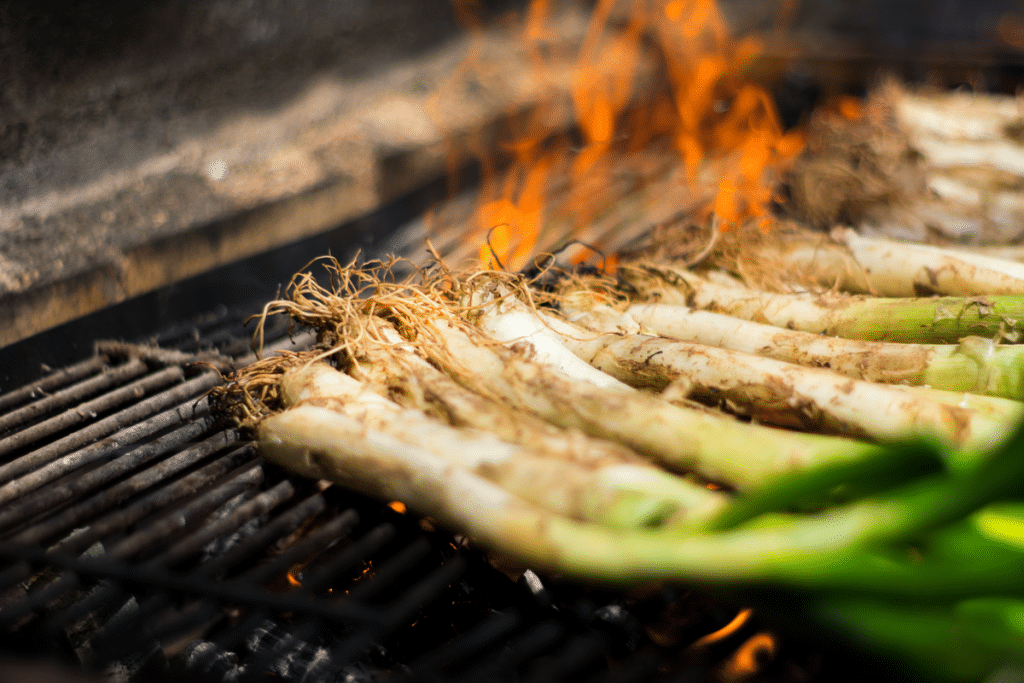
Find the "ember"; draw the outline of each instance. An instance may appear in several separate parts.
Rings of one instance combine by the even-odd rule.
[[[703,636],[689,647],[698,649],[712,643],[717,642],[731,635],[740,629],[750,618],[753,612],[751,608],[745,608],[738,613],[729,623],[716,631]]]
[[[743,679],[757,673],[774,656],[776,649],[775,641],[771,634],[762,632],[752,637],[741,646],[725,666],[723,676],[726,681],[733,681]]]

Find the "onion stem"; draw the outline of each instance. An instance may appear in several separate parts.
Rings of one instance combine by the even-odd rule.
[[[711,281],[679,268],[660,266],[645,266],[641,269],[622,269],[629,283],[640,295],[640,300],[685,305],[784,328],[849,339],[898,342],[935,343],[955,343],[966,336],[979,336],[1017,341],[1024,326],[1024,296],[1000,295],[973,297],[890,298],[824,293],[777,294]]]
[[[995,408],[986,412],[961,405],[961,395],[943,395],[936,391],[910,392],[899,387],[851,379],[825,369],[809,368],[751,354],[648,335],[594,334],[548,315],[545,322],[558,333],[566,347],[594,366],[633,386],[647,386],[662,390],[673,382],[684,381],[690,392],[704,400],[723,401],[730,409],[763,421],[815,431],[830,431],[888,441],[922,436],[937,438],[947,444],[981,452],[997,445],[1024,413],[1024,405],[1013,402],[999,406],[1010,413],[1001,419]]]
[[[466,428],[458,429],[440,423],[417,410],[404,408],[365,389],[359,382],[319,361],[285,372],[280,381],[285,406],[292,409],[303,406],[324,408],[357,420],[364,430],[375,430],[431,453],[456,467],[476,474],[520,497],[553,512],[572,518],[620,527],[657,525],[669,519],[672,524],[703,519],[716,512],[725,502],[724,495],[666,473],[646,463],[625,461],[583,462],[547,457],[531,448],[503,441],[484,431]]]
[[[1018,399],[1024,396],[1024,346],[996,344],[989,339],[971,336],[960,339],[958,344],[920,344],[851,340],[780,328],[724,315],[671,304],[644,303],[631,305],[625,312],[640,326],[661,336],[745,352],[811,367],[825,368],[845,376],[872,382],[926,386],[957,392],[967,392]],[[598,317],[586,313],[587,304],[580,306],[562,306],[586,327],[599,322]]]
[[[925,244],[902,242],[861,236],[851,229],[833,232],[839,243],[810,244],[802,243],[779,246],[777,257],[785,267],[795,267],[826,287],[837,286],[848,291],[894,297],[915,297],[936,294],[955,296],[1024,295],[1024,264],[962,250],[943,248]],[[773,250],[769,250],[764,256],[771,257]]]

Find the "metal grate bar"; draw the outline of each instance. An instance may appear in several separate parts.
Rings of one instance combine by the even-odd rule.
[[[313,579],[304,579],[303,589],[291,592],[302,595],[313,601],[318,601],[331,605],[336,604],[332,601],[326,601],[313,595],[325,590],[336,576],[345,570],[353,566],[362,559],[371,555],[382,547],[394,537],[396,531],[393,525],[386,523],[377,526],[349,547],[321,567]],[[262,610],[256,610],[231,629],[216,638],[215,643],[222,650],[233,651],[239,645],[268,618],[269,612]],[[287,564],[270,576],[275,576],[291,564]],[[249,575],[247,579],[252,580],[255,576]]]
[[[126,528],[145,516],[161,508],[172,504],[184,497],[195,493],[235,469],[248,462],[255,462],[255,449],[249,444],[229,453],[188,475],[139,499],[125,509],[113,511],[104,517],[90,524],[85,530],[62,541],[56,546],[63,552],[80,552],[99,540]]]
[[[263,584],[279,576],[299,562],[321,552],[340,539],[346,536],[359,521],[359,515],[353,510],[349,509],[326,523],[307,536],[264,564],[251,568],[242,575],[244,579],[253,583]],[[374,531],[366,536],[375,542]],[[381,544],[390,539],[393,533],[384,540]],[[349,560],[348,565],[354,564],[355,560]]]
[[[143,601],[129,614],[109,620],[91,642],[94,649],[101,652],[100,658],[104,660],[116,660],[128,653],[142,651],[145,645],[172,633],[176,625],[181,629],[178,634],[213,620],[222,609],[212,600],[193,601],[190,605],[180,610],[172,610],[173,605],[171,596],[163,592],[158,592]],[[111,595],[111,602],[119,598],[122,602],[129,598],[131,594],[115,588]]]
[[[81,401],[88,397],[137,377],[147,371],[147,366],[141,359],[133,359],[121,365],[106,369],[102,373],[11,412],[0,416],[0,433],[4,432],[58,409]]]
[[[264,551],[272,542],[295,529],[303,521],[323,511],[327,504],[322,494],[317,494],[301,502],[286,513],[276,517],[255,535],[241,543],[222,555],[202,564],[194,571],[192,575],[218,579],[228,568],[259,552]],[[96,590],[93,594],[48,620],[47,627],[50,631],[55,632],[67,627],[94,611],[112,603],[121,595],[125,595],[121,589],[115,586],[108,586]],[[177,632],[184,632],[184,627]]]
[[[228,480],[200,495],[182,507],[155,520],[133,534],[119,541],[107,550],[107,555],[113,558],[127,559],[160,542],[166,542],[181,530],[199,522],[219,506],[238,495],[247,492],[264,481],[265,476],[260,462],[256,461],[242,468],[241,472],[234,475]]]
[[[391,523],[383,523],[374,528],[354,544],[336,556],[316,566],[313,572],[303,574],[303,588],[311,594],[320,593],[327,590],[338,574],[352,567],[361,560],[369,557],[378,551],[394,538],[398,531]]]
[[[122,428],[111,436],[79,450],[64,454],[63,442],[68,441],[80,442],[86,440],[78,436],[91,429],[82,430],[49,446],[9,464],[16,465],[34,459],[39,460],[39,468],[29,474],[0,486],[0,504],[8,502],[40,487],[90,463],[110,457],[117,451],[153,434],[208,412],[208,404],[205,398],[188,403],[187,399],[208,388],[213,377],[199,377],[107,418],[114,424],[118,424]],[[168,404],[176,406],[148,419],[144,419],[156,411],[166,408]],[[112,425],[92,424],[101,432],[109,429]]]
[[[8,543],[0,543],[0,557],[25,561],[39,566],[54,565],[70,573],[93,579],[116,581],[126,587],[165,590],[175,594],[209,598],[227,603],[284,613],[295,612],[307,613],[314,617],[341,623],[363,622],[374,619],[376,612],[349,600],[339,604],[325,600],[312,598],[297,591],[281,594],[272,593],[246,582],[211,582],[208,578],[188,575],[178,575],[158,569],[141,574],[137,567],[114,558],[79,558],[62,554],[46,554],[42,549],[14,546]]]
[[[33,383],[20,387],[0,396],[0,411],[6,411],[12,407],[32,400],[41,395],[45,395],[54,389],[63,385],[72,383],[102,370],[106,363],[106,359],[101,356],[95,356],[52,373]]]
[[[153,560],[163,564],[172,565],[201,550],[205,546],[220,536],[232,533],[249,520],[265,514],[293,497],[296,492],[296,487],[290,480],[283,480],[270,489],[259,494],[224,517],[212,523],[204,525],[196,532],[172,545],[169,549]]]
[[[43,631],[51,633],[58,633],[80,620],[92,612],[105,606],[111,607],[120,599],[121,604],[129,598],[129,594],[117,584],[107,584],[96,588],[93,593],[84,599],[77,602],[64,611],[56,613],[48,617],[43,625]]]
[[[253,585],[261,585],[281,574],[297,562],[307,558],[347,534],[358,521],[358,514],[350,509],[337,516],[269,562],[254,568],[244,575],[244,581]],[[324,500],[323,494],[317,494],[296,506],[285,516],[278,517],[258,534],[250,539],[247,547],[238,547],[198,568],[195,574],[210,577],[217,576],[255,552],[266,548],[270,539],[278,537],[297,527],[300,522],[322,512]],[[253,622],[259,624],[267,614],[260,610],[260,615]],[[179,634],[184,629],[175,627],[170,630]]]
[[[4,493],[14,478],[52,461],[72,451],[114,434],[100,444],[115,448],[130,444],[134,439],[126,438],[126,434],[136,434],[129,428],[159,411],[184,402],[198,394],[211,388],[219,382],[218,373],[206,373],[189,381],[142,401],[16,460],[0,467],[0,482],[10,482],[0,489],[0,502],[11,499],[2,497],[11,493]],[[179,422],[191,418],[195,410],[183,407],[177,411]],[[180,368],[167,368],[168,374],[164,379],[176,375],[180,379],[182,375]],[[33,428],[9,437],[14,440]],[[147,381],[163,372],[140,381]],[[162,426],[171,426],[169,422]]]
[[[56,510],[68,501],[81,498],[85,494],[111,481],[127,472],[137,468],[200,436],[212,426],[213,420],[207,417],[188,422],[180,428],[145,445],[134,449],[112,461],[85,474],[42,489],[31,496],[24,496],[15,504],[0,513],[0,530],[12,528],[16,524],[46,510]],[[31,542],[28,538],[35,536],[38,540],[43,525],[36,525],[17,538]],[[224,438],[216,439],[218,447],[223,444]],[[108,497],[112,494],[109,489],[103,494]],[[212,442],[207,450],[214,448]]]
[[[73,527],[100,513],[125,501],[131,496],[166,480],[172,475],[237,442],[238,434],[233,430],[218,433],[138,474],[115,485],[47,519],[40,521],[12,538],[13,542],[39,543]],[[163,438],[171,442],[193,438],[206,430],[207,420],[188,424]],[[109,464],[113,466],[120,463],[120,459]],[[135,450],[125,457],[134,456]],[[97,472],[108,467],[103,465]],[[84,478],[94,474],[90,472]]]
[[[482,650],[493,646],[495,642],[507,636],[519,625],[521,620],[518,614],[513,611],[503,611],[491,615],[478,624],[470,631],[449,643],[433,649],[410,663],[410,669],[421,672],[435,672],[445,667],[451,666],[474,656]]]
[[[240,679],[240,683],[265,681],[268,673],[272,674],[283,673],[271,669],[278,669],[282,663],[288,666],[292,654],[303,649],[307,642],[314,638],[317,633],[322,630],[322,626],[316,619],[306,619],[290,627],[280,640],[257,652],[250,658]]]
[[[73,572],[64,572],[53,580],[45,585],[34,589],[23,599],[6,607],[0,613],[0,628],[8,628],[24,617],[64,594],[77,588],[80,584],[79,576]]]
[[[466,564],[462,557],[456,556],[419,581],[410,589],[404,593],[402,598],[388,607],[378,622],[363,627],[347,641],[332,651],[332,658],[341,662],[349,661],[360,655],[372,644],[381,640],[389,633],[409,622],[420,607],[439,594],[465,572]],[[380,575],[378,572],[370,583],[376,583]],[[406,563],[405,570],[411,567],[412,563]]]
[[[326,500],[323,494],[316,494],[301,502],[285,513],[276,517],[255,535],[223,554],[197,567],[192,576],[215,578],[222,576],[229,568],[266,549],[274,541],[297,528],[304,521],[311,518],[326,509]],[[61,614],[50,619],[49,628],[55,632],[75,622],[90,613],[114,602],[120,596],[128,597],[121,589],[114,585],[98,590],[88,598],[76,604]],[[274,562],[277,568],[266,571],[267,565],[260,565],[257,572],[246,578],[251,584],[260,585],[283,572],[297,561],[308,556],[316,550],[316,544],[305,544],[296,555],[283,562]],[[326,542],[339,538],[358,521],[358,516],[353,510],[349,510],[330,521],[324,528],[328,535]],[[168,633],[182,633],[192,627],[191,618],[181,614],[179,624],[172,618],[164,618]],[[148,606],[140,607],[140,618],[169,605],[170,601],[166,599],[154,608]]]
[[[222,610],[216,603],[206,600],[196,602],[180,612],[160,615],[156,604],[167,599],[163,593],[158,593],[140,605],[137,611],[114,623],[108,623],[90,643],[100,661],[114,661],[133,654],[146,651],[147,647],[166,638],[186,633],[210,623],[220,615]]]
[[[420,537],[405,547],[396,555],[377,567],[372,580],[362,582],[349,591],[348,597],[366,602],[372,599],[411,569],[421,560],[429,554],[431,547],[426,538]]]
[[[219,478],[247,461],[253,462],[251,446],[237,450],[176,483],[169,495],[164,491],[158,491],[125,510],[119,511],[92,525],[86,530],[70,537],[52,549],[61,552],[80,552],[95,543],[97,539],[102,538],[117,530],[122,529],[151,511],[176,500],[201,488],[209,482]],[[9,586],[32,577],[32,569],[28,565],[18,564],[0,573],[0,586]]]
[[[607,639],[603,634],[592,633],[582,636],[578,636],[570,641],[556,653],[540,659],[533,664],[532,671],[525,677],[529,680],[541,683],[547,681],[557,681],[583,668],[589,663],[597,659],[604,650],[607,644]]]
[[[95,418],[100,414],[127,403],[137,401],[147,394],[184,379],[184,372],[180,367],[172,366],[87,402],[47,420],[0,440],[0,456],[28,446],[39,440]],[[114,423],[108,418],[85,429],[78,431],[51,445],[73,443],[64,452],[110,433],[123,425]],[[47,461],[39,452],[50,453],[51,447],[0,467],[0,482],[9,480]],[[102,431],[101,425],[108,426],[107,431]],[[142,404],[136,403],[129,411]]]
[[[242,472],[223,484],[192,501],[180,510],[158,520],[107,549],[106,556],[113,559],[126,559],[155,543],[170,537],[178,530],[198,520],[226,501],[263,482],[263,471],[257,462],[251,468]],[[78,587],[80,581],[78,575],[73,572],[65,572],[53,582],[33,592],[23,600],[0,612],[0,625],[8,626],[24,616],[42,607],[56,598]]]
[[[215,522],[201,527],[194,533],[175,544],[169,549],[152,558],[139,567],[140,571],[147,571],[151,568],[167,567],[199,551],[212,540],[236,530],[246,521],[267,512],[292,497],[295,492],[295,487],[290,481],[286,480],[241,505],[230,514]],[[148,611],[140,608],[136,618],[145,624],[158,611],[170,606],[170,600],[164,595],[162,600],[150,601]],[[112,591],[107,595],[108,600],[113,601],[118,591]],[[116,556],[119,546],[115,546],[111,554]]]
[[[317,493],[301,501],[285,512],[279,513],[255,534],[224,553],[205,562],[196,569],[196,573],[213,578],[222,577],[232,568],[265,551],[280,538],[295,530],[304,522],[323,512],[327,507],[327,500],[323,493]],[[350,510],[331,521],[340,521],[337,538],[349,526],[354,525],[357,519],[356,513]]]
[[[439,594],[447,587],[457,580],[466,571],[466,561],[462,556],[457,555],[447,560],[443,564],[403,593],[401,598],[397,601],[388,605],[384,625],[387,630],[392,630],[398,626],[406,624],[423,604],[433,597]]]

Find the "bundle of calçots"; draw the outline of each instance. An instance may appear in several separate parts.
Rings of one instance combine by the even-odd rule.
[[[972,681],[1024,662],[1024,433],[1018,429],[1024,357],[1015,345],[1024,296],[999,292],[969,298],[887,299],[831,293],[784,294],[755,291],[715,273],[699,274],[670,263],[626,263],[614,278],[579,279],[570,274],[541,289],[522,276],[492,271],[455,274],[438,260],[411,280],[395,281],[390,263],[342,264],[325,258],[326,288],[309,271],[295,276],[286,298],[269,304],[264,315],[283,313],[319,332],[316,350],[264,359],[243,371],[222,391],[220,406],[253,430],[265,457],[308,476],[329,479],[387,500],[398,500],[490,549],[533,567],[595,582],[630,584],[659,580],[726,589],[760,607],[798,613],[886,656],[901,658],[926,680]],[[843,310],[858,311],[841,324]]]

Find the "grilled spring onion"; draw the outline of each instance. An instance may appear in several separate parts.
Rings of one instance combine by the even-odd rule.
[[[923,680],[939,682],[999,680],[1000,671],[1017,671],[1011,663],[1019,663],[1023,653],[1020,638],[1009,625],[1018,621],[1024,612],[1024,599],[1004,597],[985,597],[946,604],[928,604],[910,607],[897,601],[868,597],[834,597],[816,600],[806,609],[806,616],[828,627],[846,638],[892,657],[896,656],[919,671]]]
[[[811,367],[825,368],[845,376],[872,382],[918,385],[957,392],[967,392],[1018,399],[1024,396],[1024,346],[1001,345],[982,337],[966,337],[951,345],[895,343],[843,339],[765,325],[729,316],[672,304],[644,303],[629,306],[625,312],[638,326],[665,337],[745,352]],[[562,307],[570,313],[570,319],[589,327],[600,323],[598,304],[577,298]]]
[[[955,343],[968,335],[1017,341],[1024,326],[1024,296],[1000,295],[973,297],[887,298],[824,293],[777,294],[749,289],[739,284],[714,282],[679,268],[646,264],[640,267],[622,268],[623,276],[638,293],[640,300],[686,305],[780,327],[848,339],[939,344]]]
[[[589,418],[569,416],[568,421],[616,422],[618,409],[635,400],[645,409],[658,399],[591,374],[604,388],[579,377],[589,374],[559,353],[553,331],[526,315],[498,319],[496,329],[508,338],[502,345],[462,319],[464,315],[489,328],[488,317],[524,312],[499,306],[509,297],[482,297],[452,314],[450,293],[471,297],[474,287],[412,292],[420,304],[415,310],[383,293],[364,299],[306,287],[289,313],[317,326],[328,351],[359,380],[327,374],[311,384],[297,372],[295,388],[274,379],[290,408],[262,418],[258,430],[264,454],[309,476],[328,478],[385,499],[401,499],[414,509],[540,571],[551,571],[592,582],[636,585],[653,579],[717,587],[754,587],[768,608],[798,605],[820,622],[848,632],[879,651],[897,652],[937,679],[975,681],[1006,664],[1024,659],[1024,641],[1017,626],[1022,596],[1024,510],[1005,510],[991,502],[1019,498],[1024,462],[1019,456],[1024,440],[1020,432],[989,458],[975,459],[969,467],[946,469],[947,457],[933,445],[917,443],[850,453],[826,466],[765,479],[711,519],[681,535],[675,528],[619,528],[572,519],[501,487],[463,454],[412,443],[368,424],[384,427],[383,418],[349,399],[374,391],[368,403],[383,406],[382,413],[408,415],[401,408],[380,399],[382,394],[431,406],[437,371],[425,372],[407,392],[398,379],[381,380],[399,365],[381,371],[373,354],[394,349],[409,368],[431,357],[463,385],[481,388],[487,399],[511,395],[515,404],[532,406],[541,413],[562,400],[571,412],[575,399],[612,398]],[[476,404],[463,391],[460,398],[435,408],[454,425]],[[402,333],[398,340],[372,331],[385,319]],[[956,639],[958,628],[984,629],[983,638]],[[746,446],[756,459],[758,448],[776,446],[756,439]],[[338,380],[342,390],[317,397],[316,392]],[[816,444],[833,447],[853,442],[825,438]],[[726,422],[691,423],[706,430],[722,428]],[[836,487],[844,504],[821,509],[820,504],[836,501]],[[409,424],[427,419],[418,413],[401,418]],[[810,501],[812,516],[792,513]],[[503,418],[487,416],[480,423],[503,424]],[[787,433],[761,428],[783,442]]]
[[[786,267],[795,267],[826,287],[837,286],[848,291],[894,297],[911,297],[935,294],[970,297],[974,296],[1024,294],[1024,264],[961,250],[942,248],[925,244],[902,242],[860,236],[855,231],[847,229],[832,232],[838,242],[810,243],[804,242],[780,246],[760,255],[767,258],[775,258]]]
[[[560,427],[579,430],[591,436],[620,443],[671,470],[696,473],[712,481],[745,489],[776,473],[861,458],[876,452],[879,447],[839,437],[795,433],[742,422],[713,410],[683,408],[627,386],[572,355],[553,336],[549,341],[503,344],[466,320],[482,303],[461,300],[485,293],[485,279],[497,276],[487,273],[462,281],[452,278],[415,285],[389,283],[383,277],[328,262],[335,284],[330,290],[321,286],[310,276],[300,276],[291,284],[289,300],[277,302],[271,309],[290,312],[295,321],[318,329],[322,342],[356,358],[375,336],[373,318],[386,319],[416,352],[465,388],[534,415]],[[514,315],[502,324],[511,338],[520,339],[535,330],[536,323],[524,330]],[[375,343],[385,346],[396,345],[377,335]],[[551,349],[561,352],[553,359],[547,352]]]
[[[514,409],[498,400],[468,390],[418,355],[414,347],[406,342],[388,321],[372,317],[366,322],[379,334],[381,345],[365,345],[359,352],[358,363],[354,370],[365,385],[405,407],[414,408],[456,427],[471,427],[486,431],[505,441],[526,446],[546,457],[569,460],[591,466],[607,463],[643,463],[647,461],[633,451],[617,443],[588,436],[579,430],[559,428],[531,414]]]
[[[595,386],[577,376],[566,375],[532,356],[481,347],[466,333],[443,321],[430,322],[445,346],[429,353],[434,362],[443,366],[461,383],[500,396],[514,406],[533,412],[556,425],[581,429],[591,435],[623,443],[670,469],[697,472],[710,480],[724,482],[742,490],[777,472],[847,459],[855,459],[875,451],[873,446],[834,437],[786,432],[762,426],[742,423],[728,416],[675,406],[652,395],[628,388],[611,390]]]
[[[357,420],[363,430],[379,432],[426,451],[456,467],[471,472],[536,505],[567,517],[619,527],[630,527],[685,523],[706,518],[725,503],[724,495],[666,473],[648,464],[626,461],[591,462],[588,466],[579,462],[543,456],[528,448],[503,441],[486,432],[472,429],[458,429],[442,424],[417,410],[404,408],[366,389],[356,380],[322,362],[297,367],[284,373],[280,380],[280,388],[286,408],[308,406],[327,409]],[[271,444],[267,451],[269,457],[276,459],[277,452]],[[349,435],[357,442],[367,437]]]
[[[840,590],[912,598],[958,598],[1002,592],[1007,595],[1022,595],[1018,574],[1024,571],[1024,553],[1011,548],[977,546],[969,558],[940,556],[935,562],[922,562],[886,552],[876,553],[871,546],[921,533],[923,528],[980,507],[986,500],[975,496],[977,479],[986,484],[990,471],[973,470],[962,476],[928,480],[884,498],[867,499],[815,515],[766,524],[754,523],[722,533],[681,535],[660,529],[621,530],[570,520],[533,504],[427,450],[378,431],[366,429],[358,420],[325,408],[305,404],[264,418],[258,430],[262,450],[272,459],[308,476],[329,479],[386,499],[401,499],[413,509],[461,530],[492,549],[511,554],[538,570],[550,570],[593,581],[633,584],[658,579],[704,584],[771,584],[810,590]]]
[[[569,350],[595,367],[631,385],[665,389],[670,383],[682,381],[687,390],[705,399],[722,400],[734,410],[774,424],[832,431],[881,440],[893,440],[925,435],[968,450],[984,450],[999,443],[1024,412],[1024,407],[1017,402],[989,397],[981,400],[993,406],[986,412],[959,405],[962,396],[932,390],[909,392],[897,387],[850,379],[826,370],[804,367],[745,353],[647,335],[603,334],[610,326],[592,332],[543,313],[543,323]],[[526,305],[509,298],[501,303],[507,312],[529,318],[532,313]]]

